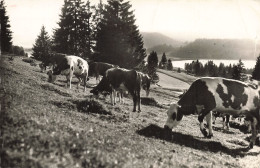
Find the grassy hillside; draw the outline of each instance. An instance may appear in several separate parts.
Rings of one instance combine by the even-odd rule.
[[[160,87],[152,86],[150,98],[143,97],[145,93],[142,90],[142,113],[132,113],[132,100],[127,96],[124,105],[119,103],[112,107],[108,96],[95,99],[88,93],[96,80],[91,79],[86,93],[82,93],[83,87],[81,86],[79,92],[76,88],[75,79],[71,90],[65,88],[65,77],[60,75],[55,83],[48,83],[46,74],[40,72],[39,67],[23,62],[21,57],[17,57],[11,62],[7,56],[2,56],[0,60],[0,68],[1,82],[0,89],[1,111],[1,135],[0,139],[1,145],[1,167],[49,167],[53,168],[60,167],[124,167],[128,168],[137,167],[232,167],[236,168],[249,167],[258,167],[260,163],[260,149],[259,144],[249,151],[244,150],[248,144],[248,134],[244,134],[241,126],[232,124],[229,131],[223,131],[220,118],[214,126],[214,136],[211,140],[204,138],[200,132],[197,116],[185,116],[179,126],[174,129],[170,137],[165,136],[162,129],[167,118],[166,111],[170,102],[177,101],[180,93]]]

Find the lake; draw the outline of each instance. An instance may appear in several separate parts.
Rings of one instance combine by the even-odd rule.
[[[210,60],[212,60],[218,67],[220,63],[224,63],[225,66],[236,64],[238,63],[238,60],[219,60],[215,59],[217,60],[211,59],[199,59],[200,62],[204,65]],[[173,62],[172,60],[173,67],[177,67],[182,68],[184,69],[185,65],[185,63],[191,63],[193,61],[197,61],[195,60],[174,60]],[[242,60],[242,61],[244,64],[245,68],[249,69],[250,68],[254,68],[256,63],[256,60]]]

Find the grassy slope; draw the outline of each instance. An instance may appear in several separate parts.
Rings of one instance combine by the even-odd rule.
[[[72,89],[68,90],[64,88],[64,77],[58,77],[58,81],[53,84],[48,83],[46,74],[40,72],[38,67],[33,67],[16,57],[14,61],[10,62],[4,57],[1,61],[0,65],[1,81],[0,89],[1,105],[1,164],[5,167],[201,167],[253,167],[260,164],[260,150],[259,145],[246,153],[243,149],[248,145],[247,136],[239,131],[239,129],[232,128],[223,134],[219,120],[214,128],[214,137],[211,139],[205,139],[200,132],[196,116],[188,116],[184,118],[180,125],[175,129],[171,139],[164,137],[161,130],[166,119],[166,109],[153,106],[148,106],[142,105],[142,113],[132,113],[132,102],[128,97],[123,105],[110,106],[109,97],[97,100],[109,110],[112,114],[101,114],[96,110],[85,112],[83,108],[78,108],[74,101],[83,103],[92,100],[88,90],[86,94],[82,92],[83,86],[78,93],[74,83]],[[177,100],[178,93],[157,87],[154,87],[151,92],[151,96],[161,104],[168,104],[173,101]]]

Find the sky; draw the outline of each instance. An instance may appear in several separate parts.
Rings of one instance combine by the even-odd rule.
[[[260,1],[254,0],[130,0],[136,19],[136,24],[141,32],[158,32],[166,35],[176,40],[185,41],[191,41],[197,38],[245,39],[253,39],[258,43],[260,36]],[[49,34],[52,35],[54,29],[58,27],[59,16],[61,13],[61,9],[64,3],[64,0],[5,0],[5,4],[13,33],[13,44],[25,47],[26,48],[31,48],[40,32],[41,27],[44,25]],[[95,4],[100,0],[90,0],[91,4]],[[106,0],[102,1],[106,4]]]

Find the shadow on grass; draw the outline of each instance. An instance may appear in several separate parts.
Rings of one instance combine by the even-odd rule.
[[[216,127],[214,126],[212,127],[214,131],[226,133],[224,134],[235,134],[235,132],[225,129],[222,128],[224,127]]]
[[[229,123],[230,127],[237,129],[238,129],[242,132],[245,133],[249,133],[248,130],[247,125],[246,127],[243,123],[242,125],[238,123],[234,122],[231,122]]]
[[[53,91],[63,96],[67,97],[71,97],[71,95],[69,93],[63,92],[60,90],[56,88],[52,85],[48,83],[46,84],[42,84],[41,87],[46,90]]]
[[[138,134],[146,137],[164,140],[170,142],[199,150],[215,152],[220,152],[225,153],[232,156],[232,157],[236,157],[238,156],[243,157],[247,155],[257,156],[260,153],[256,152],[249,152],[248,148],[246,147],[241,148],[229,149],[228,147],[224,146],[219,142],[214,141],[205,139],[198,139],[190,135],[183,134],[179,132],[174,132],[166,131],[162,128],[156,125],[152,124],[140,130],[136,131],[137,133]]]

